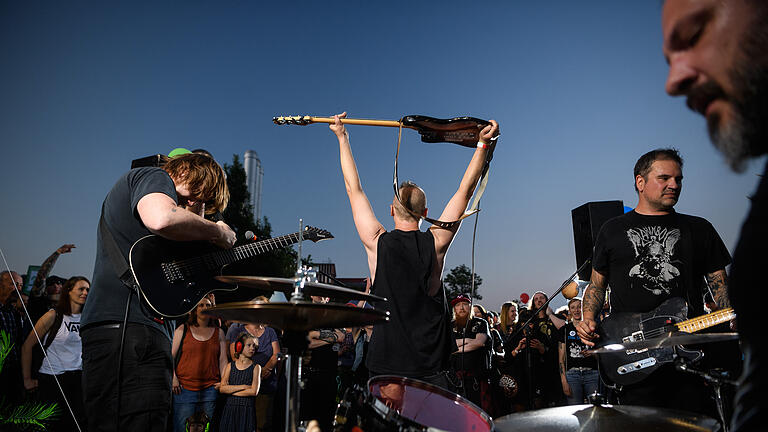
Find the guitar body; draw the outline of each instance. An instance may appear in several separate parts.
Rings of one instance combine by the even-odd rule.
[[[318,241],[333,238],[329,231],[307,226],[303,231],[247,244],[229,249],[222,249],[205,242],[184,242],[172,241],[156,235],[148,235],[135,242],[129,253],[129,265],[143,298],[153,311],[160,315],[170,318],[184,316],[194,308],[201,299],[211,292],[217,290],[233,291],[238,287],[218,281],[213,277],[222,275],[222,270],[231,263],[294,244],[302,240]]]
[[[488,121],[471,117],[460,117],[449,119],[440,119],[426,116],[416,115],[409,115],[402,118],[403,126],[417,130],[420,133],[422,142],[432,143],[449,142],[472,148],[476,147],[479,139],[479,133],[482,128],[491,123]]]
[[[201,259],[199,266],[177,265],[181,261],[222,251],[215,246],[202,242],[175,242],[156,235],[149,235],[138,240],[132,247],[130,253],[130,266],[145,301],[155,312],[167,317],[177,317],[185,315],[194,308],[201,299],[214,290],[234,290],[238,287],[217,281],[213,278],[221,274],[221,267],[205,265]]]
[[[686,319],[687,306],[684,300],[680,298],[671,298],[649,313],[613,313],[601,323],[599,332],[601,342],[600,346],[642,340],[660,336],[668,330],[668,320],[673,325]],[[696,361],[704,355],[699,351],[691,351],[678,346],[643,350],[625,350],[601,354],[598,357],[601,375],[606,382],[621,385],[628,385],[637,383],[645,379],[661,366],[674,361],[676,357],[684,357],[691,361]]]

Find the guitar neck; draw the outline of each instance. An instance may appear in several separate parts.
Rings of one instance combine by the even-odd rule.
[[[297,116],[286,116],[282,117],[277,117],[273,118],[273,122],[280,125],[285,124],[307,125],[313,123],[324,123],[331,124],[335,123],[335,119],[331,117],[298,116]],[[390,120],[356,119],[345,118],[340,121],[344,124],[389,127],[400,127],[401,123],[398,121]],[[414,127],[403,125],[406,128],[412,128]]]
[[[235,262],[244,259],[250,258],[258,255],[264,253],[291,245],[299,242],[299,232],[247,244],[230,249],[217,251],[207,256],[205,261],[209,268],[215,269]]]
[[[715,312],[687,320],[676,324],[676,328],[681,331],[692,333],[720,324],[731,320],[737,316],[732,308],[727,308]]]

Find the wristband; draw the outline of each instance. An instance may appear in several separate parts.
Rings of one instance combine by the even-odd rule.
[[[477,146],[477,148],[485,149],[489,147],[489,144],[483,143],[482,141],[478,141]]]

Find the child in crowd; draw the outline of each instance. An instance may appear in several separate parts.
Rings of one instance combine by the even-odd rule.
[[[256,432],[254,400],[259,391],[261,371],[261,367],[252,360],[257,348],[257,339],[247,333],[243,333],[235,343],[234,356],[236,360],[229,363],[225,368],[223,373],[219,392],[228,395],[222,414],[219,430],[223,432]]]

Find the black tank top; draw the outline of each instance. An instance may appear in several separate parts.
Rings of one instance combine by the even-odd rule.
[[[372,372],[398,375],[416,378],[426,376],[447,368],[447,362],[451,352],[449,316],[443,288],[431,297],[428,292],[429,279],[436,261],[434,239],[431,232],[394,230],[380,235],[377,247],[377,266],[372,292],[389,300],[385,302],[374,302],[373,307],[391,312],[389,321],[375,325],[369,346],[366,365]]]

